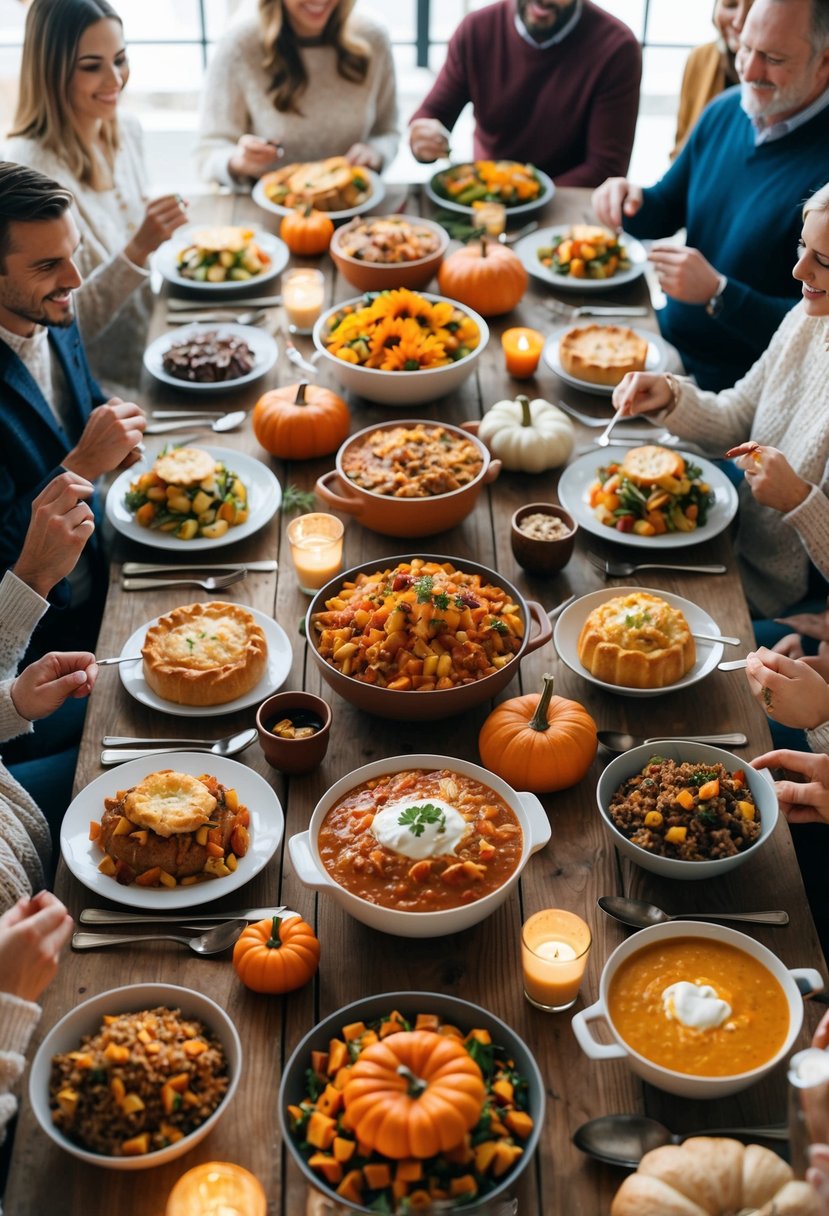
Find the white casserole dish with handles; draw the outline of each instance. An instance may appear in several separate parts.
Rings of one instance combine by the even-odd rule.
[[[684,922],[653,926],[637,932],[616,948],[609,957],[601,974],[599,999],[591,1006],[576,1013],[572,1020],[572,1028],[583,1051],[592,1060],[625,1059],[634,1073],[661,1090],[687,1098],[715,1099],[739,1092],[764,1077],[790,1052],[800,1031],[803,1017],[803,998],[796,982],[800,978],[809,984],[811,991],[821,991],[825,984],[819,972],[811,968],[788,969],[770,950],[743,933],[715,924]],[[608,1004],[609,989],[616,972],[624,961],[647,946],[669,939],[704,939],[725,943],[749,955],[764,965],[782,987],[789,1006],[789,1028],[783,1044],[771,1058],[752,1070],[728,1076],[700,1076],[678,1072],[654,1063],[631,1048],[619,1034],[610,1016]],[[613,1044],[600,1043],[594,1037],[589,1024],[599,1020],[604,1021],[614,1040]]]
[[[292,864],[300,880],[309,888],[330,895],[354,918],[374,929],[405,937],[437,937],[456,933],[482,921],[508,898],[530,857],[549,842],[551,835],[550,821],[540,800],[533,793],[516,791],[499,777],[478,765],[452,757],[430,754],[412,754],[381,759],[351,772],[334,784],[321,798],[312,814],[309,830],[290,837],[288,847]],[[320,857],[317,840],[321,825],[330,808],[342,797],[363,783],[379,776],[411,769],[447,769],[469,777],[489,787],[503,799],[514,813],[522,829],[523,845],[520,860],[515,870],[500,887],[475,902],[454,908],[423,912],[404,911],[375,904],[350,892],[330,877]]]

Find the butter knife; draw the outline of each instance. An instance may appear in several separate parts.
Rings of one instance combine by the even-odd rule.
[[[652,307],[655,312],[660,311],[666,307],[667,302],[667,298],[660,285],[656,271],[651,262],[646,262],[644,270],[644,277],[649,293]]]
[[[205,312],[209,311],[220,312],[226,312],[236,310],[246,310],[252,307],[276,307],[282,305],[282,295],[277,296],[246,298],[232,301],[228,299],[224,303],[213,306],[206,305],[203,300],[198,301],[175,298],[171,298],[166,301],[168,310],[174,312]]]
[[[216,563],[206,560],[201,563],[162,563],[158,564],[134,562],[125,562],[122,567],[122,576],[180,571],[217,571],[245,570],[249,572],[267,572],[272,573],[278,571],[278,564],[275,559],[257,561],[228,563]]]
[[[80,913],[79,923],[89,925],[125,924],[135,923],[182,924],[186,922],[193,925],[213,924],[226,920],[239,919],[253,921],[276,916],[296,916],[300,915],[282,906],[227,911],[216,911],[212,914],[202,913],[191,914],[184,908],[179,915],[156,915],[148,913],[116,911],[100,908],[86,908]]]

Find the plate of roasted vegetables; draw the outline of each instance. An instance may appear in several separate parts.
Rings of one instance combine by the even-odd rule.
[[[693,545],[716,536],[727,527],[737,510],[737,493],[732,483],[718,467],[702,457],[686,455],[672,448],[649,444],[634,448],[608,447],[603,453],[589,452],[565,468],[559,483],[559,500],[581,526],[597,537],[641,548],[670,549]]]
[[[530,164],[513,161],[478,160],[454,165],[435,174],[426,185],[426,193],[435,206],[465,215],[474,216],[474,203],[497,202],[505,206],[508,217],[526,215],[537,210],[549,201],[555,193],[554,183],[547,175]]]
[[[647,259],[646,251],[640,242],[625,234],[614,234],[608,229],[595,225],[581,224],[542,228],[523,238],[514,245],[514,250],[530,274],[548,284],[568,290],[593,291],[626,284],[643,275]]]
[[[237,293],[272,280],[286,267],[290,255],[287,246],[276,236],[259,229],[236,225],[189,227],[178,230],[174,238],[162,245],[156,254],[155,265],[164,278],[173,284],[219,295]]]

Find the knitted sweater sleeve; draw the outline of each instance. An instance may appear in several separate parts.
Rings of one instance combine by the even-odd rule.
[[[654,186],[643,190],[643,203],[636,215],[624,218],[623,224],[625,231],[638,238],[654,239],[672,235],[685,226],[691,157],[688,144],[663,176]]]
[[[468,28],[467,23],[470,18],[465,18],[453,34],[449,42],[445,61],[431,89],[410,121],[422,118],[434,118],[441,122],[448,130],[452,129],[465,105],[470,101],[470,87],[465,64],[467,54]]]
[[[621,44],[611,58],[605,63],[590,105],[585,134],[586,157],[583,163],[555,177],[558,186],[592,187],[609,177],[624,175],[628,170],[637,121],[642,63],[641,48],[633,38]]]
[[[12,570],[7,570],[0,581],[0,620],[3,626],[0,632],[0,681],[14,676],[25,651],[34,628],[48,609],[48,602],[14,574]],[[0,735],[0,739],[10,737]]]
[[[17,1100],[13,1091],[22,1076],[25,1066],[25,1052],[41,1014],[40,1006],[8,993],[0,992],[0,1144],[5,1139],[7,1126],[17,1110]]]
[[[829,722],[826,722],[813,729],[806,731],[806,736],[809,747],[812,752],[829,754]]]
[[[372,69],[378,73],[379,83],[376,102],[376,118],[367,142],[379,154],[383,166],[387,166],[394,159],[399,142],[399,125],[395,69],[390,42],[385,30],[378,30],[373,42],[372,53],[377,61]]]
[[[241,31],[237,30],[229,33],[217,46],[207,71],[202,91],[198,142],[195,153],[197,167],[202,179],[228,185],[236,185],[228,166],[239,138],[252,127],[241,83],[246,73],[254,68],[244,52]]]
[[[765,294],[736,279],[729,278],[721,297],[722,307],[716,318],[717,323],[744,341],[747,334],[767,334],[778,327],[797,302],[793,297],[778,297]]]

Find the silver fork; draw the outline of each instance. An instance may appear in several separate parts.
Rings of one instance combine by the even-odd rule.
[[[260,308],[237,314],[228,311],[224,312],[220,310],[213,312],[194,313],[187,315],[172,314],[168,313],[166,320],[168,325],[188,325],[196,323],[214,323],[218,325],[229,322],[241,325],[259,325],[268,317],[268,308]]]
[[[293,342],[289,335],[282,335],[286,354],[290,362],[310,375],[316,375],[320,373],[315,365],[317,361],[321,356],[319,351],[314,352],[308,360],[303,356]]]
[[[246,569],[235,569],[225,574],[214,576],[209,576],[203,579],[193,578],[176,579],[132,578],[128,577],[122,578],[121,586],[124,591],[134,591],[158,588],[181,587],[199,587],[210,592],[222,589],[246,578],[247,573]]]
[[[548,308],[555,314],[567,320],[572,320],[587,316],[602,317],[643,317],[648,315],[647,308],[639,306],[595,306],[591,305],[577,306],[570,305],[546,296],[545,301]]]
[[[593,416],[585,414],[561,400],[556,403],[562,411],[588,427],[597,428],[603,428],[607,426],[608,418],[597,418]]]
[[[666,570],[712,574],[724,574],[728,568],[721,564],[687,565],[664,563],[635,563],[605,559],[592,551],[588,551],[588,559],[596,569],[607,577],[628,577],[641,570]]]

